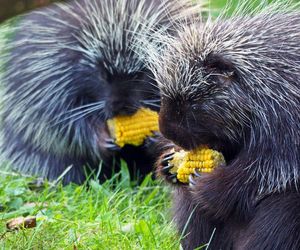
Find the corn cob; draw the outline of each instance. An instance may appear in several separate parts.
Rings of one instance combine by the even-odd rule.
[[[212,171],[216,167],[225,162],[223,155],[219,152],[208,148],[209,147],[202,146],[194,150],[187,152],[183,150],[174,153],[173,159],[169,163],[175,166],[169,171],[172,173],[177,173],[177,178],[180,182],[185,183],[189,183],[189,176],[195,173],[196,170],[201,173],[208,173]]]
[[[107,124],[111,135],[115,140],[115,144],[122,147],[127,144],[136,146],[140,146],[144,141],[147,137],[152,136],[154,132],[159,130],[158,125],[158,113],[147,108],[140,108],[134,115],[130,116],[118,116],[112,119],[108,120]]]

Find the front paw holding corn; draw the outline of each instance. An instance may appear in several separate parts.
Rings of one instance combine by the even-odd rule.
[[[192,176],[198,176],[202,173],[210,173],[216,167],[220,165],[225,163],[225,160],[223,156],[220,152],[210,149],[204,146],[203,146],[191,151],[186,151],[182,150],[177,152],[174,151],[171,157],[169,155],[167,166],[163,169],[168,170],[170,176],[177,179],[171,182],[178,182],[186,184],[194,184]]]

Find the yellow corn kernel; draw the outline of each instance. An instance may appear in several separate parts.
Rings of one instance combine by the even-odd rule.
[[[115,143],[119,146],[122,147],[127,144],[131,145],[138,146],[142,145],[146,137],[152,136],[154,132],[159,130],[158,125],[158,113],[147,108],[141,108],[134,114],[130,116],[118,116],[114,118],[107,121],[108,126],[111,136],[115,139]]]
[[[188,183],[189,181],[188,179],[190,174],[194,174],[196,169],[201,173],[210,173],[213,169],[221,164],[225,163],[225,160],[223,156],[220,152],[210,149],[204,146],[202,146],[194,150],[186,152],[182,150],[178,152],[175,152],[173,158],[169,163],[175,166],[169,171],[172,173],[177,173],[177,178],[180,182],[184,183]]]

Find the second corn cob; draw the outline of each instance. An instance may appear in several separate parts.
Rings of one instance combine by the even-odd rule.
[[[159,130],[158,123],[158,113],[147,108],[140,108],[134,115],[128,116],[118,116],[108,121],[108,127],[111,135],[115,140],[115,142],[118,146],[123,147],[127,144],[137,146],[143,145],[142,144],[147,137],[152,136],[154,132]]]

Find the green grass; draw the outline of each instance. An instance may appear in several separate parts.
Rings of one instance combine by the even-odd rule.
[[[176,234],[176,228],[171,224],[170,207],[170,190],[147,177],[142,184],[137,187],[132,187],[125,166],[122,171],[112,179],[101,185],[95,180],[90,180],[84,185],[80,186],[72,184],[66,186],[58,185],[54,187],[48,183],[39,191],[32,191],[28,185],[33,179],[7,173],[0,173],[0,229],[0,249],[133,249],[179,249],[179,238]],[[37,228],[27,229],[11,232],[7,232],[6,223],[9,219],[29,215],[37,216],[38,220]]]

